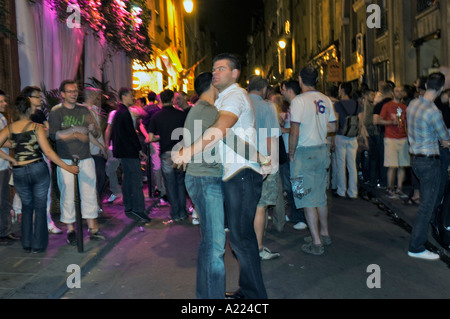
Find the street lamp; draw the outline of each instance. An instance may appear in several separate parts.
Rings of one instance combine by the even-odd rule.
[[[194,5],[192,0],[184,0],[183,2],[184,8],[187,13],[191,13],[193,11],[193,7]]]
[[[278,45],[281,49],[285,49],[286,45],[286,41],[284,39],[280,39],[282,40],[279,40]]]
[[[261,76],[261,70],[258,68],[256,68],[255,71],[255,75],[259,76],[260,74]]]

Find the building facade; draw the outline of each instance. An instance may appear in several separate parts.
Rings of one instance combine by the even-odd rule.
[[[356,88],[364,82],[376,90],[379,81],[390,80],[398,84],[413,84],[418,77],[428,75],[440,66],[450,64],[450,27],[450,0],[401,0],[397,1],[379,0],[264,0],[264,22],[262,27],[253,30],[251,37],[254,41],[249,46],[248,63],[254,67],[249,67],[249,75],[257,68],[265,71],[264,75],[274,82],[292,77],[297,78],[299,70],[306,65],[313,65],[319,70],[320,76],[318,85],[323,90],[342,81],[353,82]],[[264,43],[264,50],[258,54],[259,43]]]

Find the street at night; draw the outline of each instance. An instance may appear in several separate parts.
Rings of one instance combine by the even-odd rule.
[[[330,202],[330,226],[333,243],[321,257],[304,254],[300,249],[304,237],[309,235],[308,230],[298,231],[292,229],[292,223],[287,223],[283,233],[268,229],[264,244],[272,250],[282,253],[280,258],[263,262],[262,266],[265,285],[270,299],[441,299],[450,297],[448,287],[450,280],[448,265],[441,261],[432,262],[413,259],[407,256],[409,233],[393,221],[392,217],[372,203],[364,200],[352,201],[332,198]],[[167,216],[167,209],[161,207],[152,214],[153,221],[144,231],[134,228],[100,261],[82,278],[81,287],[68,290],[62,297],[71,299],[194,299],[197,250],[200,237],[199,228],[188,223],[167,225],[162,224]],[[227,271],[227,288],[230,292],[238,288],[238,265],[228,246],[225,258]],[[380,288],[368,288],[368,282],[372,283],[370,265],[380,266]]]
[[[229,305],[241,301],[253,315],[274,318],[283,310],[295,315],[321,313],[322,307],[308,309],[297,300],[450,299],[450,0],[106,0],[0,0],[0,299],[107,300],[151,300],[150,311],[161,301],[171,319],[188,315],[228,315]]]

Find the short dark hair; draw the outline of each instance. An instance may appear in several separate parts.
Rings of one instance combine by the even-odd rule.
[[[16,98],[14,107],[13,116],[14,120],[18,120],[20,117],[20,115],[26,114],[29,109],[31,109],[31,102],[29,96],[20,95]]]
[[[386,82],[386,84],[382,87],[381,92],[383,95],[387,95],[392,93],[394,90],[395,85],[392,84],[392,82]]]
[[[263,89],[268,87],[268,81],[260,76],[256,75],[252,75],[251,77],[250,75],[248,89],[249,92],[254,91],[262,92],[264,90]]]
[[[296,95],[298,95],[302,92],[301,91],[300,85],[298,81],[294,80],[290,79],[292,80],[287,80],[282,82],[281,86],[283,86],[284,85],[286,89],[287,90],[291,89]]]
[[[197,77],[194,82],[194,88],[196,93],[199,97],[204,93],[211,87],[212,83],[212,78],[213,76],[211,72],[204,72],[197,76]]]
[[[445,76],[443,73],[437,72],[436,73],[432,73],[428,78],[426,83],[427,87],[427,90],[431,90],[438,91],[445,85]]]
[[[154,91],[150,91],[147,95],[148,100],[149,102],[153,102],[157,101],[157,95]]]
[[[173,102],[174,94],[173,90],[167,89],[160,93],[160,99],[162,104],[166,104],[171,103]]]
[[[350,96],[352,92],[352,84],[349,82],[342,82],[340,86],[341,88],[347,96]]]
[[[318,80],[318,72],[315,68],[311,66],[307,66],[301,70],[299,75],[305,85],[314,87],[317,84]]]
[[[229,62],[230,67],[232,70],[236,69],[240,71],[241,71],[242,67],[240,62],[238,58],[234,55],[229,53],[221,53],[214,57],[213,61],[213,65],[216,61],[223,60],[228,60]]]
[[[74,80],[65,80],[61,82],[59,89],[60,92],[65,92],[65,89],[66,85],[73,84],[77,84],[78,86],[78,83]]]
[[[137,99],[144,105],[148,104],[147,103],[147,98],[145,97],[141,97]]]
[[[27,87],[23,88],[19,95],[25,96],[27,97],[31,97],[34,91],[35,93],[36,91],[40,93],[41,91],[41,89],[39,87],[35,86],[25,86]]]
[[[5,92],[2,90],[0,90],[0,96],[6,96]]]
[[[122,101],[122,97],[125,95],[126,95],[130,93],[134,91],[131,88],[123,87],[119,89],[118,96],[120,101]]]

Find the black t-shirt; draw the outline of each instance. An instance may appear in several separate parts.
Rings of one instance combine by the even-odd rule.
[[[163,154],[164,152],[171,151],[176,144],[182,140],[183,132],[184,125],[186,117],[186,113],[177,109],[172,106],[165,106],[153,116],[150,122],[148,132],[160,136],[160,154]],[[180,129],[179,134],[175,134],[174,139],[172,139],[172,134],[176,129]]]
[[[373,114],[381,115],[380,114],[384,105],[389,102],[392,101],[392,98],[385,98],[380,102],[375,105],[373,110]],[[383,125],[378,125],[379,128],[381,133],[384,133],[385,131],[385,126]]]
[[[142,119],[142,123],[148,132],[151,120],[154,115],[161,110],[157,104],[150,104],[148,105],[147,105],[143,108],[146,113],[147,113]]]

